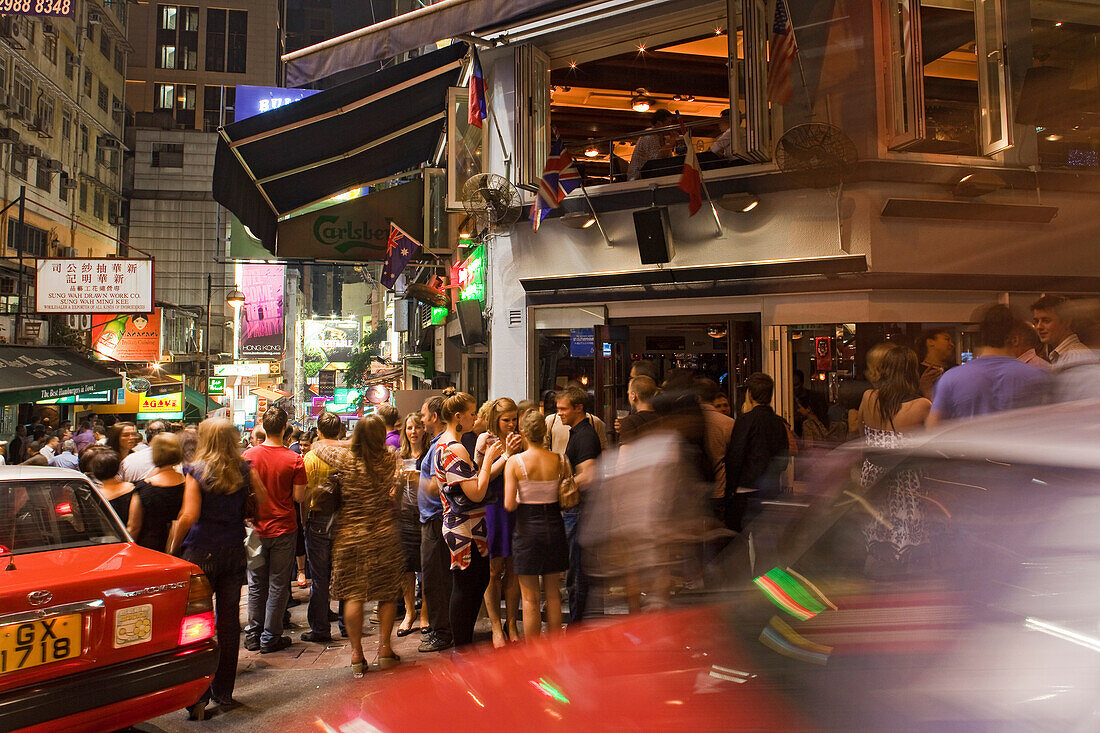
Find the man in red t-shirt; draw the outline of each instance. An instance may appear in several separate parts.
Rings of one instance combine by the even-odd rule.
[[[243,457],[250,462],[262,481],[267,493],[267,502],[259,504],[253,527],[260,540],[260,556],[250,562],[258,567],[248,569],[248,620],[245,630],[245,649],[264,653],[278,651],[291,645],[291,638],[283,636],[283,620],[289,598],[290,575],[295,565],[297,526],[295,503],[304,499],[307,487],[307,480],[302,457],[283,446],[281,438],[287,425],[287,414],[282,408],[274,407],[264,413],[262,421],[266,437],[264,442],[245,451]]]

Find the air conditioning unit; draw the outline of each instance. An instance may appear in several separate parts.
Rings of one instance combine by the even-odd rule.
[[[77,248],[73,247],[61,247],[61,257],[70,258],[75,258],[79,256]]]
[[[108,217],[108,221],[110,225],[117,226],[123,225],[125,221],[123,216],[119,214],[110,214]]]
[[[23,21],[21,16],[6,15],[0,18],[0,37],[7,41],[8,45],[15,49],[21,50],[25,48],[24,44],[25,38],[23,26]]]
[[[66,190],[74,190],[78,187],[78,183],[76,179],[72,178],[67,178],[62,180],[60,184],[60,188]]]
[[[45,166],[45,170],[51,173],[59,173],[63,171],[63,166],[60,160],[47,159],[43,161]]]
[[[18,142],[20,138],[19,134],[15,129],[8,127],[0,127],[0,142]]]
[[[26,155],[29,157],[38,158],[42,158],[44,154],[42,149],[36,146],[28,145]]]
[[[122,145],[120,141],[114,138],[106,136],[100,136],[98,139],[98,146],[102,148],[117,149],[121,149]]]
[[[58,37],[58,31],[51,21],[42,21],[42,34],[45,36],[56,38]]]
[[[46,118],[40,115],[35,115],[33,122],[33,127],[31,128],[37,131],[40,138],[48,138],[52,137]]]
[[[0,110],[10,110],[14,105],[14,97],[10,94],[4,93],[0,93]]]
[[[116,100],[113,104],[113,111],[118,113],[125,112],[125,105],[120,101]]]
[[[100,13],[93,10],[88,11],[87,20],[88,25],[93,26],[102,24],[103,19]]]

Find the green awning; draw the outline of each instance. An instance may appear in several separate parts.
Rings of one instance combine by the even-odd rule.
[[[197,414],[201,418],[205,418],[207,413],[223,408],[222,405],[212,400],[205,397],[203,393],[190,387],[185,387],[184,397],[185,409],[185,413]],[[205,401],[206,408],[203,407]]]
[[[434,353],[429,351],[409,355],[405,357],[407,370],[408,375],[418,377],[422,379],[429,379],[434,377]]]
[[[43,400],[82,395],[122,388],[122,378],[115,372],[64,347],[42,347],[0,346],[0,405],[31,403]]]

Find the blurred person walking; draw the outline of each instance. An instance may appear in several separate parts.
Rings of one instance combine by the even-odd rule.
[[[405,611],[405,616],[398,626],[397,636],[402,637],[417,631],[425,634],[430,627],[426,603],[422,599],[418,626],[415,607],[416,591],[416,575],[421,572],[421,532],[417,494],[420,473],[415,466],[427,450],[428,438],[421,415],[417,413],[410,413],[403,422],[401,433],[401,445],[398,454],[398,485],[400,492],[398,499],[398,528],[404,560],[403,588]]]
[[[485,497],[489,487],[488,466],[483,480],[479,480],[472,458],[460,441],[461,436],[471,428],[476,418],[476,403],[469,394],[447,388],[440,413],[446,427],[438,442],[434,461],[436,482],[443,507],[443,536],[449,552],[452,583],[449,616],[454,645],[460,647],[472,643],[474,628],[489,580],[489,550],[485,514]]]
[[[578,534],[578,528],[583,510],[585,490],[596,483],[598,476],[598,461],[604,448],[592,421],[585,411],[586,392],[576,387],[568,387],[557,394],[555,417],[559,423],[569,428],[569,437],[563,451],[574,473],[576,484],[581,493],[581,501],[576,507],[562,512],[569,546],[570,564],[568,577],[570,624],[581,623],[587,609],[589,580],[584,568],[583,553]]]
[[[290,594],[290,574],[294,570],[298,521],[295,503],[305,497],[307,478],[301,456],[284,447],[282,438],[287,424],[287,414],[281,407],[268,408],[263,417],[264,442],[247,450],[242,456],[254,467],[267,491],[268,500],[258,510],[254,528],[259,538],[259,554],[256,567],[248,569],[248,621],[245,631],[245,649],[264,653],[279,651],[292,643],[291,639],[283,635],[284,614]]]
[[[238,430],[229,420],[211,417],[199,424],[197,449],[194,462],[185,467],[185,484],[180,514],[170,537],[168,551],[175,555],[182,546],[182,557],[198,566],[205,574],[213,590],[216,632],[218,643],[218,664],[209,688],[196,703],[188,707],[189,717],[203,720],[207,703],[211,700],[225,708],[239,705],[233,697],[240,640],[240,599],[246,571],[245,524],[257,507],[266,505],[267,494],[260,475],[241,455]]]
[[[329,480],[339,486],[340,504],[336,517],[336,529],[332,547],[331,596],[343,601],[346,633],[351,644],[353,677],[361,678],[367,667],[362,645],[363,608],[366,601],[377,601],[380,626],[376,664],[381,668],[387,668],[401,661],[391,645],[397,602],[401,594],[402,560],[391,494],[397,475],[396,454],[386,446],[386,426],[378,416],[368,415],[357,422],[350,440],[350,449],[334,449],[338,456]]]
[[[122,461],[122,479],[132,483],[142,479],[152,471],[155,465],[150,450],[135,450]],[[161,420],[153,420],[146,425],[145,432],[146,439],[150,448],[153,439],[158,435],[167,431],[169,425]]]
[[[85,451],[80,460],[80,470],[92,478],[99,492],[110,505],[131,536],[136,535],[136,527],[132,522],[130,509],[134,495],[134,485],[119,479],[120,462],[118,453],[108,447],[93,447]]]
[[[977,416],[995,412],[1041,404],[1048,401],[1051,383],[1050,375],[1045,371],[1018,361],[1010,350],[1009,344],[1018,321],[1007,306],[995,304],[985,308],[980,317],[978,336],[979,346],[976,358],[950,370],[940,379],[927,421],[929,427],[945,420]]]
[[[711,505],[715,517],[721,519],[724,515],[724,499],[726,492],[726,460],[735,425],[735,419],[719,413],[715,406],[716,401],[722,393],[717,383],[710,379],[702,378],[695,380],[695,392],[698,398],[703,422],[703,445],[706,457],[710,463],[710,470],[714,477],[713,489],[711,495]]]
[[[385,444],[394,451],[400,450],[401,446],[401,431],[398,424],[400,420],[400,414],[397,408],[387,402],[378,406],[375,413],[383,422],[387,430]]]
[[[949,330],[941,328],[936,328],[925,331],[921,338],[924,356],[920,364],[919,384],[922,395],[928,399],[932,399],[936,383],[944,373],[948,362],[954,354],[955,347]]]
[[[725,459],[726,488],[724,498],[726,527],[739,532],[756,512],[749,508],[760,500],[774,498],[781,493],[781,477],[787,466],[790,456],[790,444],[787,425],[774,411],[771,405],[774,393],[774,381],[766,374],[758,372],[746,378],[744,410],[735,422]]]
[[[441,416],[443,397],[437,394],[425,401],[421,409],[422,422],[429,440],[426,450],[417,461],[416,467],[420,470],[417,498],[421,529],[422,604],[426,606],[431,630],[417,651],[425,653],[445,650],[454,644],[450,618],[451,591],[453,583],[450,573],[450,557],[443,536],[443,505],[440,499],[438,486],[435,482],[435,452],[445,428]]]
[[[490,402],[486,416],[487,431],[478,436],[474,454],[474,465],[480,470],[489,462],[489,484],[486,498],[486,518],[490,565],[489,584],[483,598],[492,631],[494,647],[503,647],[507,640],[518,641],[517,613],[520,602],[520,588],[513,569],[512,540],[516,519],[514,512],[504,507],[504,476],[507,442],[512,440],[512,450],[507,450],[508,455],[514,452],[521,446],[517,431],[518,407],[512,399],[506,397]],[[503,447],[493,459],[487,458],[487,451],[497,443]],[[506,628],[502,622],[500,611],[502,588],[504,592]]]
[[[561,574],[569,569],[569,550],[559,500],[560,484],[569,470],[566,457],[547,451],[543,446],[546,429],[545,421],[537,411],[529,411],[519,420],[519,430],[523,440],[522,451],[509,456],[505,441],[497,440],[489,448],[482,474],[504,459],[504,509],[515,513],[516,520],[513,544],[513,562],[522,598],[524,638],[532,641],[542,633],[541,601],[545,593],[547,627],[552,634],[562,630]]]
[[[140,441],[140,437],[133,423],[125,422],[117,422],[107,429],[106,445],[119,454],[121,460],[124,461],[133,452],[134,448]]]
[[[185,485],[185,476],[177,468],[183,461],[183,450],[175,434],[161,432],[151,439],[149,453],[152,459],[153,468],[145,477],[134,482],[135,492],[130,511],[138,533],[134,535],[137,544],[161,552],[167,551],[171,526],[181,512]]]
[[[1037,353],[1043,346],[1032,323],[1017,319],[1013,327],[1007,346],[1009,354],[1021,362],[1048,372],[1051,368],[1050,363]]]
[[[301,641],[323,643],[331,641],[331,592],[332,548],[335,529],[336,507],[331,493],[321,490],[326,484],[345,448],[337,439],[342,427],[339,415],[323,411],[317,418],[317,430],[320,437],[312,442],[310,451],[302,457],[307,479],[307,490],[303,505],[305,512],[304,530],[306,557],[312,581],[307,609],[307,619],[310,629],[301,635]]]

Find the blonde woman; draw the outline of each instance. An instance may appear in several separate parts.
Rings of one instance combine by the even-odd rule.
[[[485,464],[487,449],[499,442],[506,450],[489,467],[489,487],[486,499],[486,518],[490,565],[489,584],[485,593],[484,602],[491,627],[494,647],[503,647],[506,643],[505,630],[500,613],[501,594],[504,589],[507,640],[518,641],[517,612],[520,599],[519,587],[512,568],[512,535],[515,524],[514,513],[505,509],[503,501],[504,478],[503,473],[507,457],[522,447],[517,431],[518,407],[511,398],[501,398],[489,403],[486,416],[487,430],[478,436],[474,456],[475,463],[479,468]],[[514,441],[510,452],[507,442],[510,438]]]
[[[200,423],[195,461],[186,467],[182,508],[169,541],[169,551],[174,555],[182,544],[183,558],[199,566],[207,576],[214,593],[216,630],[219,648],[219,662],[210,687],[196,703],[188,707],[189,718],[204,719],[206,705],[211,699],[222,708],[237,705],[233,697],[240,638],[239,610],[242,585],[246,582],[245,523],[250,507],[249,497],[253,496],[256,503],[266,503],[266,491],[258,474],[241,456],[239,434],[235,426],[226,419],[212,418]]]
[[[562,621],[560,586],[561,575],[569,568],[569,555],[564,524],[558,499],[565,458],[542,447],[547,433],[545,420],[536,410],[523,414],[518,427],[527,449],[507,458],[504,473],[504,507],[516,514],[513,554],[514,566],[522,595],[524,638],[532,641],[541,634],[541,603],[540,580],[545,593],[548,630],[560,632]],[[493,460],[503,452],[497,443],[490,448],[487,460]]]

